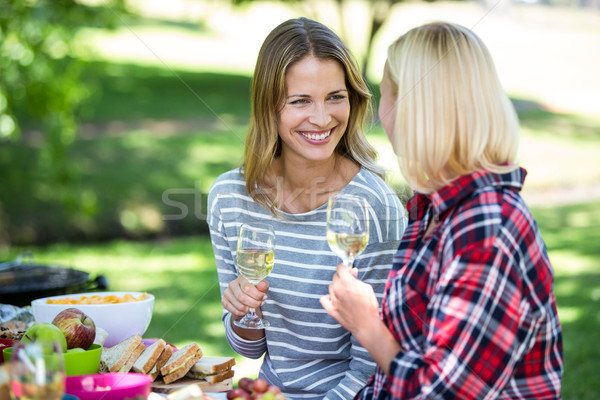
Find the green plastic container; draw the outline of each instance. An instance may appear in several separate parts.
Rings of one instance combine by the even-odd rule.
[[[65,371],[67,376],[83,375],[88,374],[94,374],[98,372],[100,364],[100,359],[102,350],[102,346],[97,344],[92,344],[89,349],[83,352],[63,353],[65,362]],[[8,347],[3,349],[3,354],[5,362],[10,362],[11,356],[12,358],[13,347]]]

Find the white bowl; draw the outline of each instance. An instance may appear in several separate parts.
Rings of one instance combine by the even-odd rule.
[[[56,299],[67,298],[78,300],[83,296],[90,297],[95,295],[102,296],[114,295],[120,297],[129,294],[137,298],[144,292],[91,292],[89,293],[67,294],[36,299],[31,302],[33,314],[37,323],[44,322],[51,323],[55,316],[62,310],[73,307],[79,309],[91,318],[97,326],[107,331],[108,335],[104,343],[104,347],[111,347],[137,333],[143,336],[149,325],[152,317],[154,298],[152,294],[146,293],[144,300],[122,303],[100,304],[48,304],[47,299]]]

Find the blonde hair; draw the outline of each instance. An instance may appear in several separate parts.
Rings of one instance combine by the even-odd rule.
[[[409,184],[419,192],[430,193],[439,189],[460,176],[482,169],[501,173],[515,170],[519,138],[519,122],[513,106],[502,87],[490,54],[483,42],[472,31],[455,24],[439,22],[424,25],[410,30],[392,43],[388,50],[387,69],[390,80],[396,87],[397,95],[396,117],[393,136],[399,158],[400,167]]]
[[[347,128],[335,151],[339,154],[345,156],[364,168],[383,177],[383,171],[376,163],[377,153],[364,137],[364,127],[372,117],[371,94],[356,64],[349,51],[338,36],[331,30],[322,24],[306,18],[298,18],[286,21],[278,26],[267,36],[260,49],[255,67],[251,90],[252,113],[246,140],[243,167],[247,191],[253,199],[276,215],[276,207],[263,192],[260,186],[273,161],[281,152],[281,142],[278,132],[277,122],[278,113],[282,109],[287,92],[285,81],[285,73],[290,66],[309,55],[325,60],[336,60],[344,69],[350,104],[350,114]]]

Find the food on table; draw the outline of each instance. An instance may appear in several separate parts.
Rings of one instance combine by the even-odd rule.
[[[21,342],[26,343],[30,343],[34,342],[38,340],[46,340],[57,341],[62,348],[63,353],[67,350],[67,344],[65,336],[61,330],[56,326],[50,323],[36,323],[29,328],[22,337]]]
[[[145,349],[141,335],[136,334],[131,336],[123,341],[112,347],[104,347],[102,350],[100,370],[102,372],[129,372],[135,362]]]
[[[73,299],[68,297],[56,299],[46,299],[47,304],[103,304],[124,303],[129,302],[140,301],[145,299],[146,294],[145,292],[137,298],[130,294],[124,294],[123,296],[111,295],[102,296],[98,295],[86,296],[82,296],[78,299]]]
[[[103,346],[109,334],[106,330],[98,326],[96,326],[96,335],[93,343]]]
[[[16,329],[8,327],[4,325],[0,327],[0,338],[2,339],[6,339],[21,340],[26,331],[26,329]]]
[[[233,378],[235,372],[231,369],[235,364],[235,359],[232,357],[203,357],[194,364],[186,375],[188,377],[196,379],[203,379],[212,384],[218,383],[230,378]]]
[[[157,361],[150,371],[149,374],[154,382],[160,374],[160,369],[164,366],[171,356],[174,350],[172,346],[167,345],[159,357]]]
[[[93,343],[96,336],[96,327],[94,322],[90,317],[80,310],[76,308],[68,308],[58,313],[51,323],[56,326],[61,330],[65,337],[67,346],[67,349],[80,348],[87,350],[91,345]]]
[[[165,363],[172,353],[172,350],[163,339],[159,339],[147,347],[133,365],[132,370],[138,373],[149,374],[154,369],[155,374],[153,377],[154,380],[160,367]],[[171,351],[167,350],[169,355],[166,359],[163,355],[168,347]],[[155,368],[160,360],[162,363],[159,368]]]
[[[210,384],[227,383],[228,388],[232,387],[231,379],[235,376],[232,368],[235,364],[235,359],[231,357],[203,357],[202,349],[195,343],[191,343],[178,350],[163,339],[146,339],[148,346],[145,345],[140,335],[136,334],[112,347],[105,347],[102,351],[100,372],[135,372],[149,375],[153,381],[162,375],[162,382],[158,381],[160,385],[168,385],[180,379],[185,377],[197,380],[203,380]]]
[[[167,400],[185,400],[200,399],[204,400],[205,399],[203,391],[199,384],[190,384],[167,395]]]
[[[247,377],[243,377],[238,382],[238,387],[227,392],[227,400],[285,400],[286,398],[282,393],[280,388],[273,385],[269,385],[265,379],[260,377],[255,380]]]
[[[174,352],[164,366],[160,370],[164,383],[169,384],[185,376],[191,368],[202,356],[202,351],[196,343],[191,343]]]

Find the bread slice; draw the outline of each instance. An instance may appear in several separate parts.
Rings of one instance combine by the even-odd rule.
[[[101,369],[110,372],[118,372],[126,368],[128,364],[130,369],[134,362],[144,349],[141,335],[135,334],[112,347],[103,347],[101,355],[101,362],[102,366]],[[131,357],[134,360],[130,361]]]
[[[199,372],[195,372],[190,370],[186,375],[186,377],[197,379],[202,379],[212,384],[215,384],[234,377],[234,370],[229,370],[222,372],[211,374],[204,374]]]
[[[134,372],[146,374],[150,371],[155,364],[162,353],[167,343],[162,339],[158,339],[158,340],[146,348],[133,364],[132,369]]]
[[[145,345],[141,342],[134,350],[130,352],[129,358],[127,360],[119,370],[119,372],[130,372],[136,360],[138,359],[145,349]]]
[[[163,377],[164,383],[169,384],[183,377],[190,369],[202,356],[202,351],[196,343],[191,343],[173,353],[165,365],[161,368],[160,372]]]
[[[163,367],[171,356],[173,352],[173,348],[169,345],[167,345],[159,357],[157,361],[148,374],[151,376],[153,381],[157,378],[160,373],[161,368]]]
[[[207,357],[203,356],[194,364],[190,370],[193,372],[207,375],[211,375],[220,373],[225,372],[231,369],[235,364],[235,358],[231,357]]]

